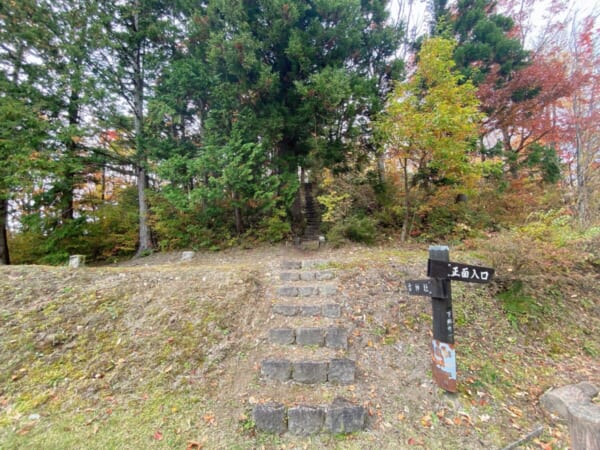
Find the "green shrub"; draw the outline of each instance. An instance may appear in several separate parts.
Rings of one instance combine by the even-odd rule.
[[[291,225],[289,221],[287,221],[287,214],[282,208],[274,211],[273,215],[265,218],[261,221],[261,225],[258,234],[259,234],[258,238],[262,241],[266,241],[272,243],[280,242],[287,238],[291,233]]]
[[[325,210],[322,216],[322,220],[325,222],[334,223],[346,217],[352,205],[352,197],[347,193],[337,194],[339,193],[333,189],[330,193],[324,194],[317,197],[318,202],[324,206]]]
[[[55,219],[34,214],[22,218],[23,231],[10,235],[9,240],[12,262],[16,264],[28,264],[37,263],[55,265],[66,263],[71,254],[84,254],[88,261],[103,260],[113,257],[133,254],[137,244],[138,225],[136,188],[132,187],[116,193],[114,202],[107,202],[79,217],[65,222],[59,225]]]
[[[337,246],[341,245],[346,241],[368,244],[369,245],[375,242],[377,235],[377,221],[368,217],[363,217],[353,216],[343,221],[336,224],[330,229],[327,235],[329,241],[332,245]]]
[[[496,295],[502,302],[502,306],[508,320],[515,329],[537,321],[542,313],[542,307],[535,301],[537,300],[525,292],[524,285],[521,280],[516,280],[504,291]]]

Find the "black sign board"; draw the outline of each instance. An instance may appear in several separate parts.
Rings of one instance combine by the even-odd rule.
[[[429,251],[428,269],[427,274],[430,278],[425,280],[406,280],[406,286],[409,295],[431,297],[433,326],[432,333],[432,375],[438,386],[450,392],[457,392],[457,381],[456,358],[454,340],[454,323],[452,307],[451,280],[456,281],[478,283],[489,283],[494,275],[494,269],[458,263],[449,261],[449,250],[447,246],[430,246]]]
[[[480,283],[488,283],[492,280],[494,273],[494,269],[489,268],[446,261],[442,261],[433,259],[429,259],[428,264],[428,276],[437,279],[447,279],[457,281]]]
[[[407,280],[406,283],[407,290],[409,295],[433,297],[438,298],[444,299],[448,297],[447,291],[444,285],[440,280],[432,279],[427,279],[425,280]]]

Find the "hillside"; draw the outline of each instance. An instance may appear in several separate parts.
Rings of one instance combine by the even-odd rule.
[[[565,448],[568,444],[567,428],[544,415],[537,400],[550,387],[585,381],[600,385],[600,343],[599,274],[589,247],[548,254],[541,245],[523,254],[516,241],[511,249],[502,239],[450,248],[452,260],[493,265],[498,273],[492,285],[453,285],[459,385],[458,395],[443,394],[431,381],[430,360],[431,307],[428,298],[407,296],[403,281],[426,276],[427,246],[351,247],[304,252],[285,246],[198,254],[189,262],[181,262],[178,253],[153,255],[118,265],[77,269],[43,266],[0,266],[0,448],[91,449],[120,448],[448,448],[502,448],[543,424],[544,434],[527,444],[531,448]],[[272,312],[283,261],[312,261],[335,274],[336,293],[331,300],[341,306],[341,316],[326,323],[342,323],[348,330],[347,350],[285,348],[268,343],[268,330],[291,323]],[[278,399],[289,405],[307,402],[328,403],[339,395],[367,408],[367,431],[349,434],[323,434],[307,437],[267,434],[256,430],[251,410],[256,404]],[[320,355],[346,355],[357,361],[356,380],[350,384],[309,386],[289,382],[284,386],[260,378],[260,362],[271,355],[303,355],[311,350]],[[316,325],[323,317],[297,319],[300,326]]]

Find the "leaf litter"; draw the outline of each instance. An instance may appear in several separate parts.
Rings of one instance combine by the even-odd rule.
[[[280,387],[261,382],[257,370],[264,355],[264,334],[273,321],[267,295],[281,259],[314,257],[285,247],[200,254],[191,262],[181,263],[174,254],[149,256],[123,265],[77,270],[32,266],[0,267],[0,403],[0,447],[71,446],[137,448],[159,443],[167,448],[375,448],[498,448],[517,439],[541,422],[545,433],[525,445],[529,448],[563,448],[568,445],[568,430],[544,415],[539,406],[538,397],[549,388],[586,380],[599,385],[600,370],[594,344],[582,345],[598,329],[598,312],[585,303],[592,295],[583,273],[568,285],[558,285],[571,293],[563,297],[574,314],[565,316],[551,310],[538,319],[546,329],[556,329],[559,350],[564,340],[564,352],[552,352],[553,342],[535,328],[515,329],[494,294],[495,286],[473,290],[458,288],[454,296],[459,382],[458,394],[445,394],[431,382],[429,348],[431,323],[428,299],[407,297],[403,280],[425,275],[426,247],[387,248],[350,247],[321,251],[315,256],[335,262],[345,323],[351,328],[349,353],[357,360],[359,372],[356,383],[331,389],[292,387],[298,401],[325,400],[338,394],[364,404],[368,411],[368,431],[350,436],[319,435],[308,438],[271,436],[253,431],[250,412],[253,404],[279,398]],[[29,420],[36,413],[40,420]]]

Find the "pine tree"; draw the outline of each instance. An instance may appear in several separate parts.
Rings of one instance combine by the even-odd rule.
[[[369,118],[379,111],[392,78],[399,75],[401,65],[393,56],[401,37],[400,30],[386,25],[385,1],[362,2],[357,0],[321,1],[316,2],[268,0],[253,2],[216,0],[192,14],[188,37],[176,69],[171,70],[166,80],[169,85],[177,85],[187,95],[181,105],[193,105],[196,114],[198,129],[195,139],[188,133],[182,147],[162,165],[176,183],[194,186],[191,198],[198,198],[206,211],[222,218],[227,211],[238,234],[253,226],[261,217],[291,206],[299,187],[298,168],[316,178],[323,166],[346,171],[351,164],[352,154],[373,149],[369,139],[359,139],[370,133]],[[175,180],[173,167],[180,167],[186,174],[186,180]],[[173,99],[161,102],[173,111],[177,110]],[[188,112],[176,115],[185,123],[189,117]]]
[[[149,208],[147,194],[150,173],[146,115],[148,99],[151,95],[162,70],[169,61],[171,47],[176,44],[171,38],[175,20],[172,13],[172,3],[155,0],[124,0],[117,2],[100,3],[99,19],[103,25],[103,37],[95,54],[96,69],[101,75],[106,91],[113,101],[113,115],[104,119],[109,123],[118,123],[124,115],[123,101],[128,111],[127,119],[131,118],[130,140],[134,153],[130,161],[134,168],[137,181],[139,225],[139,239],[137,255],[140,255],[154,247],[149,221]]]
[[[48,20],[48,11],[41,10],[34,1],[25,1],[17,3],[0,3],[0,89],[2,100],[0,104],[0,162],[0,264],[10,264],[8,236],[7,232],[10,200],[14,198],[16,190],[30,190],[34,173],[43,167],[42,145],[48,125],[47,102],[37,83],[41,70],[39,66],[40,49],[48,37],[42,24]]]

